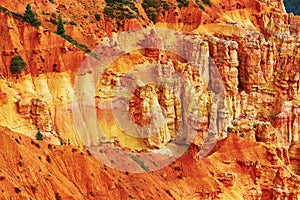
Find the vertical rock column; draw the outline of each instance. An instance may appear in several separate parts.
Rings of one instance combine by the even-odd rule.
[[[216,65],[221,77],[219,77],[223,80],[223,84],[225,88],[225,92],[224,107],[218,109],[218,128],[221,138],[227,137],[227,128],[231,123],[232,119],[238,117],[241,113],[240,101],[240,97],[238,91],[238,70],[237,68],[239,64],[237,51],[238,47],[238,43],[234,41],[229,41],[214,37],[211,37],[209,41],[210,45],[210,54],[212,58],[212,65]],[[214,87],[215,82],[212,82],[212,87]],[[212,76],[215,73],[211,73]],[[218,79],[218,77],[214,78]]]

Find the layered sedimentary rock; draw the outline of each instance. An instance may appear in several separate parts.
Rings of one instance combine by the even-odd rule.
[[[155,27],[146,15],[140,3],[136,4],[143,17],[118,21],[122,26],[114,27],[116,19],[112,20],[103,14],[103,2],[72,1],[50,2],[38,2],[32,7],[40,13],[45,9],[46,15],[38,15],[43,24],[37,29],[11,15],[0,13],[1,26],[0,58],[1,66],[0,95],[0,125],[21,133],[34,137],[38,127],[47,141],[54,143],[65,143],[95,145],[105,142],[133,150],[150,150],[162,148],[168,144],[185,145],[193,143],[189,154],[173,165],[151,175],[130,176],[132,182],[145,178],[136,185],[143,188],[137,191],[135,185],[128,189],[128,173],[114,176],[111,169],[109,173],[93,170],[100,167],[105,172],[107,168],[79,153],[79,149],[63,147],[61,151],[53,150],[51,144],[37,143],[27,138],[1,134],[1,146],[4,153],[0,176],[5,186],[4,197],[10,197],[11,192],[24,197],[55,198],[56,191],[63,197],[73,196],[91,199],[121,197],[146,199],[152,197],[163,199],[205,199],[270,199],[299,198],[299,137],[300,127],[299,108],[300,18],[284,12],[283,1],[267,0],[218,1],[214,0],[211,7],[205,4],[205,12],[192,0],[187,7],[179,8],[176,1],[168,1],[170,9],[164,13],[158,12],[156,26],[172,28],[185,34],[172,37],[176,42],[170,47],[168,37],[158,38],[155,28],[143,35],[135,35],[140,41],[137,51],[127,52],[115,60],[102,74],[99,80],[94,80],[92,67],[76,75],[86,55],[76,47],[54,33],[56,26],[49,22],[56,12],[61,13],[67,23],[65,27],[68,34],[92,48],[101,41],[105,41],[108,48],[120,49],[133,44],[128,39],[118,40],[118,31],[135,29],[147,25]],[[74,107],[74,83],[77,76],[87,78],[82,84],[88,89],[81,92],[91,94],[88,104],[90,108],[79,121],[74,118],[78,111]],[[20,75],[12,75],[9,69],[11,58],[19,53],[28,65]],[[106,138],[95,129],[87,129],[83,138],[78,131],[78,126],[83,129],[94,123],[107,132]],[[22,14],[26,4],[4,1],[6,7]],[[130,133],[132,127],[123,122],[124,118],[144,133],[146,137],[136,137]],[[194,160],[201,157],[201,150],[210,150],[216,139],[220,140],[207,159]],[[33,149],[26,150],[29,144],[38,148],[31,158],[24,157],[23,150],[29,154]],[[42,174],[30,172],[30,165],[41,166]],[[140,74],[144,77],[136,75],[148,65],[153,67]],[[131,94],[125,97],[120,89],[126,88]],[[92,18],[99,12],[102,20],[96,21]],[[82,167],[92,171],[91,175],[82,172]],[[45,194],[39,186],[53,192]],[[152,183],[152,187],[145,187],[144,181]],[[79,25],[68,25],[72,21],[76,21]],[[63,179],[67,184],[59,188]],[[11,164],[13,171],[21,174],[10,173]],[[166,29],[168,36],[172,33]],[[135,167],[142,167],[135,163]]]
[[[297,106],[298,84],[299,47],[298,24],[299,18],[285,13],[282,2],[264,1],[259,1],[251,3],[244,1],[238,7],[240,13],[245,9],[251,8],[256,10],[251,17],[247,14],[244,21],[234,18],[234,11],[227,16],[232,18],[225,22],[227,26],[238,30],[235,35],[227,35],[226,31],[216,33],[216,31],[223,26],[223,21],[213,29],[207,28],[213,35],[201,33],[201,36],[197,35],[189,36],[189,39],[177,38],[184,48],[180,52],[182,57],[191,64],[196,66],[196,70],[188,65],[172,63],[172,68],[181,73],[190,80],[192,86],[196,90],[200,111],[206,114],[197,114],[196,118],[201,118],[202,122],[193,123],[197,126],[207,127],[211,119],[218,119],[217,126],[220,139],[226,137],[228,127],[232,125],[232,120],[241,118],[254,119],[264,122],[271,121],[271,123],[282,135],[283,140],[290,143],[299,139]],[[6,67],[1,70],[4,77],[10,76],[9,67],[11,56],[20,53],[28,64],[28,68],[23,72],[34,76],[41,73],[49,73],[70,70],[75,71],[85,56],[78,49],[44,28],[36,30],[2,13],[2,18],[8,25],[3,29],[5,40],[2,44],[4,50],[1,59]],[[50,118],[44,115],[44,119],[49,119],[52,128],[44,128],[47,130],[60,128],[57,132],[63,135],[77,135],[75,128],[64,129],[54,118],[56,111],[56,102],[60,101],[55,92],[51,92],[51,97],[46,100],[42,98],[50,107]],[[220,84],[224,85],[224,97],[218,97],[224,100],[217,109],[218,115],[207,117],[212,113],[208,105],[212,103],[207,94],[201,96],[205,83],[214,91],[221,90]],[[189,13],[200,13],[196,4],[191,3],[188,7],[181,10],[171,9],[166,13],[165,18],[159,18],[162,23],[170,22],[172,12],[177,12],[179,17],[188,19]],[[158,62],[166,62],[162,56],[168,57],[165,52],[161,53],[156,49],[147,48],[143,54],[146,58],[151,58]],[[32,100],[24,96],[24,91],[17,105],[21,114],[28,112]],[[158,102],[166,104],[177,104],[167,89],[160,91]],[[173,120],[172,130],[176,130],[176,124],[187,122],[179,121],[180,109],[167,109]],[[111,79],[106,85],[115,86],[118,82],[117,73],[108,74]],[[141,47],[149,47],[154,43],[158,47],[161,39],[157,38]],[[202,21],[189,21],[183,20],[182,24],[192,24],[196,28]],[[32,43],[22,40],[29,35],[39,38]],[[197,83],[199,77],[204,77],[204,85]],[[33,125],[42,126],[32,117]],[[170,133],[165,133],[167,140],[161,144],[170,141],[172,137],[166,136]],[[63,110],[68,110],[70,106],[70,99]],[[218,72],[210,69],[213,64],[217,67]],[[110,45],[118,45],[113,37]],[[18,29],[16,24],[22,24],[22,29]],[[221,9],[218,18],[223,19]],[[69,81],[71,86],[73,78],[71,74]],[[207,13],[202,13],[205,22]],[[147,36],[151,37],[156,34],[152,32]],[[43,49],[50,44],[52,48]],[[162,76],[158,70],[156,76]],[[227,22],[234,19],[238,22]],[[265,11],[260,15],[257,11]],[[188,105],[190,100],[184,99]],[[252,26],[246,26],[245,21]],[[47,52],[51,55],[46,57]],[[226,5],[223,9],[228,9]],[[40,89],[36,89],[38,94]],[[67,129],[70,133],[65,133]]]
[[[227,197],[247,199],[255,199],[298,198],[300,179],[286,167],[270,146],[246,140],[240,137],[231,135],[218,143],[213,154],[202,160],[194,160],[192,152],[185,155],[171,165],[155,172],[135,174],[122,172],[112,169],[97,161],[86,151],[72,145],[57,146],[46,142],[35,141],[27,136],[14,133],[7,129],[1,127],[0,131],[1,167],[0,173],[1,197],[6,198],[14,197],[19,199],[40,198],[74,198],[96,199],[103,198],[147,198],[180,199],[180,197],[201,199],[205,198],[216,199],[226,199]],[[293,159],[297,159],[297,150],[295,154],[291,152]],[[141,167],[137,162],[133,167]],[[240,151],[247,146],[247,151]]]

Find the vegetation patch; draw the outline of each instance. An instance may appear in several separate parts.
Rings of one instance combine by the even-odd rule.
[[[211,0],[202,0],[203,3],[207,5],[212,6],[211,2],[209,1]]]
[[[154,23],[158,22],[157,21],[157,15],[159,12],[163,12],[161,13],[165,14],[165,12],[169,10],[169,5],[166,1],[154,0],[144,0],[142,4],[142,6],[146,13],[149,19]]]
[[[129,19],[136,18],[139,16],[141,16],[135,4],[132,0],[106,0],[106,6],[104,9],[104,13],[106,17],[110,19],[114,19],[116,18],[120,20],[124,20],[125,18]],[[100,19],[98,20],[95,15],[95,18],[99,21]]]
[[[142,169],[143,169],[147,172],[151,171],[150,170],[148,166],[147,167],[141,159],[136,156],[131,154],[128,154],[131,158],[133,160],[138,164],[140,165]]]
[[[189,1],[187,0],[176,0],[178,4],[178,6],[179,8],[186,7],[189,5]]]
[[[11,15],[16,19],[24,20],[24,21],[29,22],[25,20],[24,17],[23,15],[19,13],[13,12],[2,6],[0,6],[0,12],[10,15]],[[36,24],[39,25],[40,25],[40,21],[39,23]],[[26,15],[26,12],[25,13]]]
[[[42,133],[41,133],[39,128],[38,127],[38,131],[36,135],[36,139],[42,141],[43,141],[43,137]]]
[[[10,12],[7,8],[0,6],[0,12],[5,13],[10,13]]]
[[[10,67],[10,70],[12,74],[19,74],[26,68],[26,64],[22,57],[19,55],[15,56],[12,59]]]
[[[27,4],[25,12],[23,17],[24,21],[25,21],[36,27],[38,27],[41,25],[41,21],[40,23],[37,17],[37,14],[36,13],[32,11],[31,6],[30,4]]]
[[[99,21],[101,20],[101,18],[100,14],[96,14],[94,15],[96,20]]]
[[[57,22],[57,29],[55,33],[71,43],[80,49],[87,53],[91,53],[91,52],[86,45],[83,44],[75,40],[71,37],[65,33],[64,24],[64,20],[63,22],[62,18],[60,14]]]
[[[200,0],[196,0],[196,3],[201,10],[205,11],[205,7],[198,1]]]

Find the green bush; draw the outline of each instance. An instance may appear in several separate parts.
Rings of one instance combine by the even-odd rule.
[[[201,10],[205,11],[205,7],[198,1],[200,0],[196,0],[196,3]]]
[[[37,16],[35,12],[32,11],[31,6],[30,4],[27,4],[25,12],[23,17],[24,21],[25,21],[36,27],[38,27],[41,25],[41,21],[40,23],[39,20],[35,17]]]
[[[211,4],[210,0],[202,0],[203,3],[207,5],[211,6]]]
[[[74,26],[77,26],[77,23],[73,21],[71,21],[70,24]]]
[[[179,8],[186,7],[189,5],[189,1],[187,0],[176,0],[178,4],[178,6]]]
[[[144,9],[147,8],[152,7],[156,7],[157,4],[156,0],[144,0],[142,4],[142,5]]]
[[[73,44],[80,49],[87,53],[91,53],[91,52],[86,45],[82,44],[78,42],[68,35],[64,34],[61,35],[59,34],[61,37]],[[56,33],[58,34],[57,31]]]
[[[41,133],[39,128],[38,127],[38,131],[36,135],[36,139],[42,141],[43,141],[43,137],[42,133]]]
[[[51,22],[56,25],[58,24],[56,20],[54,18],[50,18],[50,22]]]
[[[138,164],[140,165],[142,169],[143,169],[147,172],[151,171],[150,170],[149,167],[145,165],[143,161],[138,158],[137,156],[130,154],[127,155]]]
[[[166,11],[169,10],[169,5],[167,3],[163,3],[163,7],[165,11],[166,9]]]
[[[101,16],[98,14],[96,14],[94,15],[96,20],[99,21],[101,20]]]
[[[7,8],[0,6],[0,12],[7,13],[9,13],[9,10]]]
[[[126,15],[125,15],[127,19],[137,18],[135,17],[137,16],[133,15],[135,14],[129,11]]]
[[[146,13],[149,19],[154,23],[158,22],[157,21],[157,16],[159,12],[163,12],[161,13],[165,16],[166,11],[170,10],[169,9],[169,4],[164,0],[144,0],[142,4],[142,6]]]
[[[10,70],[12,74],[20,74],[22,71],[23,70],[26,68],[26,64],[22,57],[19,55],[15,56],[12,59],[10,67]]]
[[[57,24],[57,28],[56,33],[59,35],[65,35],[64,23],[63,23],[61,15],[60,14],[58,20]]]
[[[149,19],[155,24],[157,20],[157,14],[159,11],[159,6],[157,1],[155,0],[144,0],[142,4],[142,6],[146,13]]]
[[[104,9],[104,13],[108,18],[113,19],[114,19],[116,15],[114,9],[110,7],[105,7]]]
[[[116,1],[110,0],[106,0],[106,6],[104,9],[104,14],[110,19],[114,19],[116,18],[122,20],[126,18],[130,19],[132,18],[136,18],[137,16],[141,16],[139,13],[138,9],[133,1],[134,0],[114,0]]]

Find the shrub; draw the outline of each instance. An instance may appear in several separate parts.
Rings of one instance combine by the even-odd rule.
[[[14,18],[19,19],[23,19],[23,16],[21,14],[13,12],[10,13],[12,14]]]
[[[135,13],[129,12],[126,14],[126,18],[130,19],[135,18],[137,17],[133,14]]]
[[[86,52],[87,53],[91,53],[91,52],[86,45],[83,44],[78,42],[68,35],[66,34],[58,34],[57,32],[55,33],[61,36],[61,37],[73,44],[80,49]]]
[[[116,18],[121,20],[125,19],[125,17],[129,19],[134,18],[138,17],[136,16],[141,16],[138,9],[133,1],[134,0],[114,0],[116,1],[110,0],[106,0],[106,6],[104,9],[104,14],[110,19],[114,19]]]
[[[187,0],[175,0],[178,2],[178,6],[179,8],[186,7],[189,5],[189,1]]]
[[[167,3],[163,3],[163,6],[164,10],[169,10],[169,5]]]
[[[136,163],[140,165],[142,169],[143,169],[147,172],[151,171],[150,170],[149,167],[145,165],[143,161],[138,158],[137,156],[130,154],[128,154],[130,158],[136,162]]]
[[[43,140],[43,136],[42,133],[41,133],[39,128],[38,127],[38,131],[36,135],[36,139],[42,141]]]
[[[157,16],[159,12],[162,12],[163,15],[165,15],[166,11],[170,10],[169,9],[169,5],[166,1],[162,0],[163,1],[153,0],[144,0],[142,4],[142,6],[146,13],[149,19],[154,22],[155,24],[157,20]]]
[[[101,16],[98,14],[96,14],[94,15],[96,20],[99,21],[101,20]]]
[[[56,25],[58,24],[56,20],[54,18],[50,18],[50,22],[51,22]]]
[[[157,20],[157,14],[159,10],[159,6],[157,2],[154,0],[144,0],[142,4],[142,6],[146,13],[149,19],[155,24]]]
[[[142,4],[142,5],[144,9],[147,8],[152,7],[156,7],[156,0],[144,0]]]
[[[36,27],[38,27],[41,25],[41,21],[40,23],[39,20],[35,17],[37,16],[35,12],[32,11],[31,6],[30,4],[27,4],[25,12],[23,17],[24,21],[25,21]]]
[[[196,0],[196,3],[201,10],[205,11],[205,7],[198,1],[200,0]]]
[[[113,19],[114,19],[116,15],[113,8],[109,7],[105,7],[104,12],[104,13],[108,18]]]
[[[7,8],[0,6],[0,12],[7,13],[9,13],[9,10]]]
[[[210,0],[202,0],[203,3],[207,5],[211,6],[211,4]]]
[[[66,40],[73,44],[80,49],[86,52],[86,53],[90,53],[91,52],[86,45],[80,43],[75,40],[71,37],[69,35],[65,34],[64,23],[60,14],[57,22],[57,29],[55,33],[59,35]],[[73,22],[72,26],[74,24]]]
[[[22,71],[23,70],[26,68],[26,64],[25,62],[20,55],[16,55],[18,56],[14,56],[12,59],[10,67],[10,70],[12,74],[20,74]]]
[[[61,15],[60,14],[58,20],[57,24],[57,28],[56,33],[59,35],[65,35],[64,23],[63,23]]]
[[[77,23],[73,21],[71,21],[70,24],[74,26],[77,26]]]

